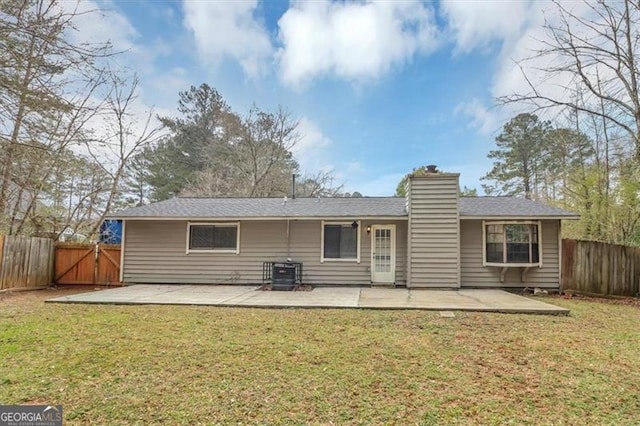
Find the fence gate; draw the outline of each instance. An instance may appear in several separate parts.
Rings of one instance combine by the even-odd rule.
[[[120,245],[57,243],[55,250],[55,283],[63,285],[95,285],[118,286],[122,285],[119,280],[120,270]]]

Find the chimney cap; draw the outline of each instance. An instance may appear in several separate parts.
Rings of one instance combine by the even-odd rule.
[[[438,170],[436,165],[425,165],[415,169],[408,175],[408,179],[421,178],[440,178],[459,177],[459,173],[446,172]]]

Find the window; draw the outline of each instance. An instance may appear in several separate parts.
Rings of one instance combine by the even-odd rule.
[[[203,224],[189,223],[187,235],[187,253],[194,252],[214,252],[239,253],[239,223],[219,223],[213,224],[209,223]]]
[[[359,254],[360,249],[359,222],[354,220],[354,222],[342,223],[322,223],[322,254],[321,261],[330,260],[337,260],[360,261]]]
[[[485,222],[484,226],[485,254],[484,263],[487,265],[507,265],[511,264],[530,265],[536,265],[540,264],[540,247],[539,242],[540,226],[540,222],[503,222],[497,223]]]

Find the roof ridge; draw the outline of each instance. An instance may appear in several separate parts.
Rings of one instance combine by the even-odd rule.
[[[196,199],[212,200],[225,199],[261,200],[281,200],[286,196],[270,197],[251,197],[229,196],[212,197],[208,196],[178,196],[166,200],[158,201],[159,202],[175,200]],[[294,198],[287,195],[287,200],[296,200],[305,199],[314,200],[318,199],[327,200],[347,200],[370,199],[404,199],[404,197],[398,196],[373,196],[351,197],[328,197],[298,196]]]

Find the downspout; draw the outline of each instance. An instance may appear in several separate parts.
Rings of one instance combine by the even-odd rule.
[[[287,219],[286,239],[287,251],[287,256],[286,254],[287,259],[290,259],[291,255],[290,254],[290,219]],[[292,174],[291,195],[291,199],[295,201],[296,195],[296,177],[295,173]]]
[[[407,225],[407,258],[405,264],[405,284],[407,288],[412,288],[411,282],[412,280],[411,276],[412,248],[412,225],[411,192],[412,178],[410,175],[406,182],[405,187],[406,196],[405,208],[408,216]]]
[[[126,224],[126,220],[122,219],[122,228],[120,254],[120,261],[119,280],[121,285],[124,285],[124,268],[125,250],[125,246]]]
[[[562,230],[562,220],[558,220],[558,285],[561,295],[564,291],[563,278],[563,253]],[[538,245],[542,246],[542,242],[539,237]]]
[[[287,219],[286,234],[286,238],[287,256],[286,254],[287,259],[291,257],[290,254],[290,219]]]
[[[290,251],[290,220],[288,217],[287,222],[286,234],[287,256],[286,254],[287,260],[291,258]],[[296,195],[296,174],[294,173],[292,174],[291,189],[291,199],[295,201]]]

